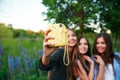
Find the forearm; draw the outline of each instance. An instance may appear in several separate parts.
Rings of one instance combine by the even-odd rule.
[[[100,64],[102,65],[99,65],[99,69],[98,74],[96,80],[104,80],[104,64]]]
[[[78,72],[78,74],[80,78],[80,80],[89,80],[89,78],[86,73]]]
[[[43,55],[42,60],[42,64],[45,66],[49,64],[50,62],[50,56]]]
[[[87,77],[82,76],[84,77],[80,78],[80,80],[91,80],[86,76]]]
[[[91,63],[90,67],[90,71],[88,77],[89,75],[89,80],[93,80],[94,74],[94,63]]]
[[[88,76],[85,70],[79,60],[77,60],[77,62],[79,69],[78,74],[80,78],[80,80],[89,80]]]

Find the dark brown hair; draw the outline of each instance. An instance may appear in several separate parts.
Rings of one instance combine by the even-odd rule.
[[[79,51],[78,50],[77,43],[73,48],[71,53],[69,53],[70,64],[67,66],[67,80],[73,80],[74,78],[74,72],[75,60],[76,58],[80,58],[80,61],[82,65],[81,55],[78,56],[77,54]],[[75,33],[76,37],[77,37],[76,33],[73,31],[75,30],[69,29],[67,29],[74,32]]]
[[[88,56],[91,57],[91,56],[90,52],[91,53],[90,49],[90,45],[88,40],[84,37],[81,35],[79,35],[77,41],[77,46],[79,46],[80,41],[83,37],[87,42],[88,46],[88,50],[86,54],[84,54]]]
[[[81,56],[81,53],[79,51],[79,47],[78,49],[80,42],[80,40],[84,38],[87,42],[88,46],[88,50],[85,55],[89,56],[90,58],[91,56],[90,49],[90,45],[88,40],[84,37],[81,35],[79,35],[77,41],[77,46],[78,50],[77,53],[78,51],[77,56],[79,60],[80,60],[83,67],[88,74],[89,72],[89,65],[87,64],[90,64],[86,61],[87,62],[83,62],[83,59],[79,56]]]
[[[74,80],[72,79],[76,76],[74,76],[75,70],[75,68],[78,68],[79,69],[77,64],[76,61],[76,60],[80,60],[81,63],[87,74],[89,71],[89,69],[85,62],[83,60],[79,51],[78,45],[79,47],[79,41],[83,38],[84,38],[83,36],[79,36],[77,40],[77,42],[76,46],[74,46],[73,50],[70,55],[69,57],[70,59],[70,63],[68,67],[67,68],[68,79],[67,77],[68,80]],[[87,41],[88,45],[88,50],[86,54],[86,55],[90,56],[90,45],[87,39],[85,38]]]
[[[73,80],[74,76],[73,65],[73,61],[72,57],[74,53],[75,55],[76,51],[76,47],[77,43],[73,48],[71,53],[69,53],[69,58],[70,62],[68,66],[67,67],[67,80]],[[75,33],[74,34],[76,35],[77,38],[77,36],[74,30],[69,28],[66,29]]]
[[[94,41],[93,50],[93,54],[96,55],[96,54],[101,56],[97,50],[96,47],[96,42],[98,38],[102,37],[105,41],[106,45],[106,49],[104,54],[103,54],[102,58],[105,63],[105,64],[113,62],[114,53],[113,52],[112,41],[109,34],[105,33],[102,32],[102,33],[97,34]]]

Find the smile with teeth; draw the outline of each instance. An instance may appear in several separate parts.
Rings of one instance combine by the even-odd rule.
[[[101,48],[98,48],[98,51],[103,51],[105,49]]]
[[[76,41],[72,40],[68,42],[71,43],[71,44],[75,42]]]

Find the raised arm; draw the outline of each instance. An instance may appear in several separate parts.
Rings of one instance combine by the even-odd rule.
[[[88,56],[85,55],[83,56],[85,60],[89,62],[90,66],[90,70],[88,76],[89,80],[93,80],[94,74],[94,63],[92,59]]]
[[[45,36],[43,43],[43,47],[44,53],[42,58],[42,62],[44,66],[48,65],[50,62],[50,57],[52,53],[56,48],[55,47],[51,47],[51,46],[55,45],[47,41],[50,39],[54,39],[54,37],[50,36],[48,36],[48,34],[50,31],[51,30],[47,30],[45,33],[45,34],[44,38]]]
[[[96,55],[94,55],[95,59],[95,60],[99,65],[99,66],[98,70],[99,68],[98,73],[96,79],[97,80],[104,80],[104,62],[100,56]]]
[[[89,77],[88,77],[86,72],[81,63],[78,59],[77,62],[77,64],[79,68],[78,71],[77,71],[80,78],[80,80],[89,80]]]

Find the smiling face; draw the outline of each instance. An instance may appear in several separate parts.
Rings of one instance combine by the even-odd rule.
[[[78,45],[79,49],[79,52],[82,54],[86,54],[88,50],[88,44],[86,39],[85,38],[81,38],[79,42],[79,47]]]
[[[106,46],[107,46],[105,41],[103,37],[99,37],[96,42],[96,49],[98,52],[99,53],[101,54],[99,55],[103,55],[104,54],[106,50]]]
[[[77,37],[75,33],[71,30],[68,30],[68,47],[72,47],[76,45],[77,41]]]

